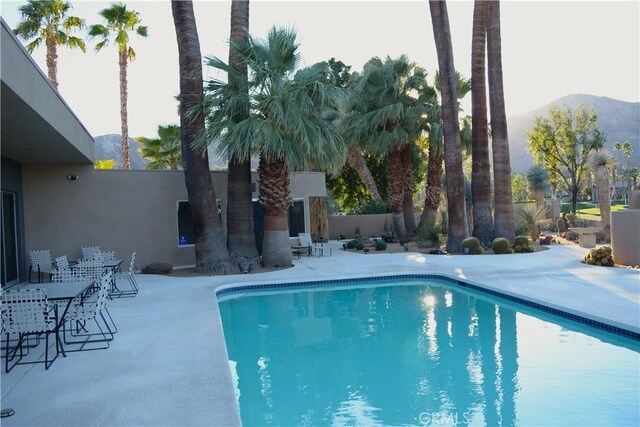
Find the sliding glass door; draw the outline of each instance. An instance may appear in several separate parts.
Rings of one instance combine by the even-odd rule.
[[[8,191],[2,191],[1,243],[2,267],[1,282],[3,287],[18,282],[18,253],[16,203],[16,194]]]

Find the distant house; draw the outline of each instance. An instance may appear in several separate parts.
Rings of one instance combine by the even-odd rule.
[[[53,256],[67,255],[70,259],[79,258],[81,246],[99,245],[106,250],[115,250],[121,258],[128,258],[133,250],[138,252],[137,260],[140,267],[152,262],[168,262],[176,266],[186,266],[195,264],[190,216],[183,171],[119,170],[95,170],[93,166],[94,156],[94,139],[15,36],[1,17],[1,110],[2,274],[1,281],[4,285],[26,280],[28,268],[28,251],[38,249],[50,249]],[[293,235],[310,230],[309,197],[326,197],[324,173],[292,173],[291,180],[291,194],[294,203],[290,211],[290,231]],[[226,209],[227,175],[225,171],[212,172],[223,228],[226,223]],[[257,209],[256,226],[259,239],[261,216]],[[258,177],[254,172],[254,197],[257,197]]]

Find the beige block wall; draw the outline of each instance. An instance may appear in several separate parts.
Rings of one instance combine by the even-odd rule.
[[[640,209],[631,209],[621,211],[611,212],[611,243],[614,259],[617,264],[636,266],[640,265]]]
[[[195,260],[194,247],[178,247],[177,216],[177,201],[187,201],[187,195],[183,171],[119,170],[94,170],[91,166],[65,165],[47,166],[23,165],[23,182],[25,221],[25,250],[50,249],[53,256],[67,255],[71,259],[79,259],[81,246],[99,245],[106,250],[115,250],[118,256],[127,259],[133,251],[137,251],[137,266],[141,267],[152,262],[168,262],[175,266],[193,265]],[[305,209],[308,228],[308,196],[326,195],[323,173],[308,173],[293,174],[291,181],[291,197],[305,199]],[[211,172],[217,197],[223,200],[222,221],[226,224],[226,212],[225,203],[227,191],[226,171]],[[67,175],[77,175],[78,179],[74,181],[67,180]],[[253,181],[257,181],[257,173],[253,173]]]

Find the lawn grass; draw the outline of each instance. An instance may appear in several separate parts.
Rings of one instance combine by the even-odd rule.
[[[586,219],[600,219],[600,211],[597,203],[585,202],[578,202],[576,207],[577,213],[581,218]],[[623,210],[628,208],[624,201],[616,200],[612,201],[611,208],[611,212]],[[570,203],[563,203],[562,208],[566,209],[570,209]]]

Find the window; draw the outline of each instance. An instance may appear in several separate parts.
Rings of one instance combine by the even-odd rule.
[[[194,233],[190,206],[188,201],[177,201],[177,208],[178,232],[178,246],[180,247],[191,246],[195,244],[195,237]],[[217,208],[219,217],[221,218],[222,208],[222,200],[217,198]]]

